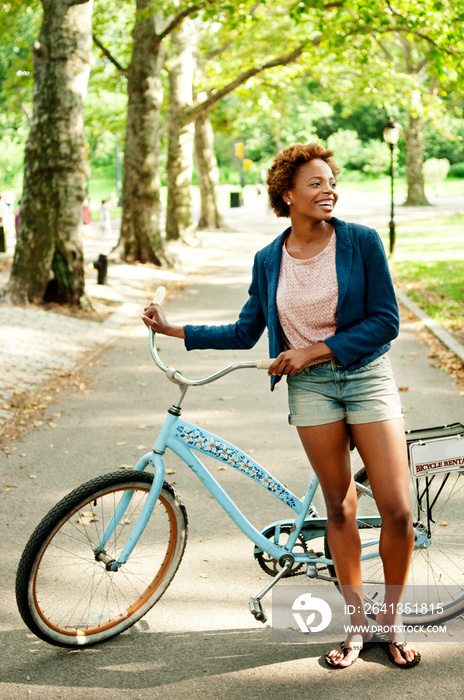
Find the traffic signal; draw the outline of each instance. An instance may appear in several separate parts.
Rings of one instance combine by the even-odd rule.
[[[235,142],[234,147],[234,153],[237,158],[243,159],[244,157],[244,144],[241,140],[240,142]]]

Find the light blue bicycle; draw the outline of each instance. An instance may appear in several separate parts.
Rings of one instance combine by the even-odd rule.
[[[264,589],[249,600],[249,609],[257,621],[267,621],[261,598],[282,578],[300,574],[337,583],[325,532],[327,518],[319,516],[312,504],[319,483],[313,478],[304,497],[299,498],[242,450],[218,436],[181,419],[181,409],[188,387],[208,384],[238,369],[267,368],[269,361],[237,363],[200,380],[187,379],[179,370],[167,367],[158,357],[155,334],[150,330],[150,348],[155,363],[178,388],[178,396],[170,407],[153,450],[139,460],[132,471],[121,470],[100,476],[78,487],[58,503],[45,517],[31,536],[19,563],[16,585],[17,603],[24,622],[35,635],[53,645],[71,647],[102,642],[126,630],[150,610],[167,589],[181,562],[187,539],[187,513],[182,501],[165,478],[164,454],[168,449],[175,453],[197,476],[230,517],[254,545],[254,556],[272,579]],[[464,478],[462,468],[414,480],[412,488],[416,541],[409,586],[428,586],[426,609],[412,609],[403,621],[434,622],[456,616],[464,609]],[[211,457],[235,469],[267,490],[292,511],[292,517],[269,524],[261,533],[248,520],[199,459],[198,454]],[[377,604],[381,602],[379,591],[383,578],[378,546],[381,521],[373,500],[366,473],[363,468],[356,476],[359,503],[358,524],[363,550],[362,561],[365,598]],[[407,440],[413,444],[464,435],[464,425],[455,424],[410,433]]]

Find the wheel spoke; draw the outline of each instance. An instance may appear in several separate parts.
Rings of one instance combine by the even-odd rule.
[[[409,593],[416,590],[416,600],[430,605],[443,605],[443,618],[458,615],[464,608],[464,510],[462,500],[464,484],[464,477],[459,471],[448,474],[436,474],[429,484],[429,502],[433,503],[430,541],[424,549],[418,548],[414,550],[407,584]],[[379,584],[383,581],[383,571],[380,559],[362,562],[363,580],[377,580]],[[365,490],[360,490],[358,497],[358,516],[378,514],[374,500]],[[418,515],[419,523],[415,526],[426,532],[429,524],[427,520],[425,490],[426,486],[422,481],[419,485],[422,495],[422,509]],[[363,470],[354,478],[364,486],[368,485],[366,472]],[[365,536],[369,537],[369,530],[360,530],[361,539]],[[415,491],[411,490],[412,499],[415,504]],[[368,586],[365,586],[366,596],[370,595]],[[423,614],[420,620],[425,621]]]
[[[153,479],[148,474],[115,472],[85,484],[60,502],[41,523],[27,545],[18,570],[17,585],[17,599],[23,619],[38,636],[54,644],[72,646],[76,644],[97,642],[115,635],[127,628],[148,611],[161,596],[171,581],[181,560],[186,538],[186,524],[185,509],[178,501],[171,487],[165,484],[151,518],[127,562],[117,571],[107,571],[104,563],[95,559],[96,545],[125,491],[130,490],[134,492],[127,509],[106,544],[105,551],[112,559],[118,556],[134,527],[145,503]]]

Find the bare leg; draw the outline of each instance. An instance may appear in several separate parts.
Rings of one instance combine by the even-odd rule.
[[[383,564],[386,589],[385,601],[388,612],[379,614],[376,621],[383,626],[396,626],[401,624],[401,618],[395,613],[404,591],[409,569],[414,542],[409,486],[407,451],[402,418],[387,421],[351,426],[355,442],[366,469],[375,500],[382,519],[382,525],[379,550]],[[390,649],[398,664],[407,663],[397,648],[390,644]],[[413,661],[417,653],[413,649],[404,651],[407,661]],[[390,638],[401,641],[395,634]]]
[[[346,602],[353,605],[356,610],[362,609],[362,584],[360,558],[361,554],[360,541],[356,521],[357,496],[351,469],[349,447],[349,435],[345,420],[325,425],[312,427],[298,427],[298,433],[313,468],[320,482],[327,509],[327,533],[331,552],[338,579]],[[356,650],[349,651],[345,658],[342,650],[338,647],[329,654],[334,663],[344,666],[350,666],[360,653]],[[346,638],[346,645],[357,644],[368,641],[371,636],[351,635]],[[357,613],[350,619],[353,625],[369,625],[365,615]]]

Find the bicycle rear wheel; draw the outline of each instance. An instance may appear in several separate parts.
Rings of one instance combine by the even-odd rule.
[[[453,618],[464,611],[464,473],[456,471],[412,480],[411,491],[416,538],[407,585],[407,596],[411,613],[402,615],[405,622],[428,624]],[[383,572],[381,559],[377,557],[362,562],[365,598],[372,603],[379,604],[379,592],[383,585]],[[358,485],[358,519],[362,519],[363,515],[378,515],[378,511],[371,493],[366,470],[362,469],[354,476]],[[379,533],[378,528],[368,528],[360,526],[361,541],[375,541]],[[362,551],[369,552],[369,546]],[[413,607],[416,600],[418,607]]]
[[[127,562],[117,571],[108,571],[102,561],[97,561],[95,555],[97,543],[125,491],[131,490],[132,498],[105,548],[108,558],[117,559],[137,520],[152,485],[153,475],[142,472],[118,471],[98,477],[77,488],[56,505],[45,517],[31,536],[19,563],[16,582],[16,599],[22,618],[31,631],[40,638],[57,646],[72,647],[98,643],[121,633],[142,617],[161,597],[174,577],[183,555],[187,536],[187,516],[185,508],[171,486],[165,481],[151,518]]]

